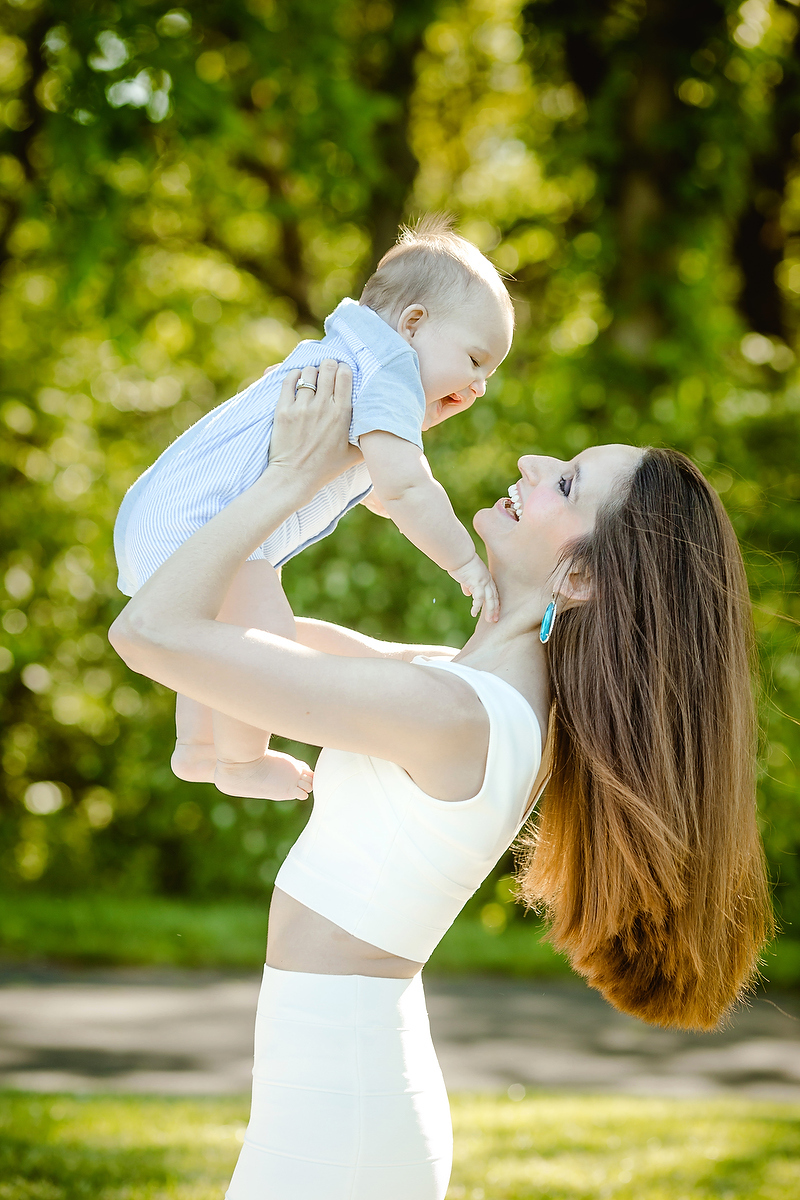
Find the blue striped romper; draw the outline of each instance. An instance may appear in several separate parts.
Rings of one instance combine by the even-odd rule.
[[[353,373],[353,411],[349,440],[355,445],[362,434],[377,430],[389,432],[422,447],[421,428],[426,410],[417,355],[407,342],[372,310],[346,298],[325,321],[325,338],[301,342],[279,367],[214,409],[176,439],[125,494],[114,528],[114,546],[119,572],[118,587],[125,595],[132,595],[182,543],[258,479],[267,466],[274,414],[283,381],[289,371],[317,365],[326,357],[349,364]],[[250,557],[264,558],[278,568],[308,546],[330,534],[342,516],[370,492],[372,485],[365,463],[357,464],[322,488],[308,504],[285,520]]]

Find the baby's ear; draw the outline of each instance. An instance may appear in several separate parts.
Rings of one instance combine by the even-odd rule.
[[[406,307],[397,319],[396,330],[406,341],[411,342],[415,333],[428,318],[428,312],[424,305],[417,302]]]

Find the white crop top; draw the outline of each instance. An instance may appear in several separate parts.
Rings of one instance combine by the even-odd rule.
[[[313,811],[307,825],[277,874],[276,887],[358,938],[392,954],[425,963],[462,908],[513,841],[521,827],[541,760],[541,729],[532,708],[514,687],[490,673],[442,659],[417,658],[413,662],[455,673],[465,679],[475,691],[489,716],[490,733],[485,774],[480,791],[470,799],[454,802],[437,800],[424,793],[397,764],[373,757],[329,749],[322,750],[315,773]]]

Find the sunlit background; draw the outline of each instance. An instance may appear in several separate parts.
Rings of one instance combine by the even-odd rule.
[[[300,338],[320,336],[323,319],[342,297],[358,292],[404,218],[444,208],[509,277],[519,323],[512,353],[474,409],[427,436],[426,449],[462,520],[506,491],[521,452],[572,454],[599,440],[675,445],[697,460],[721,495],[742,539],[750,573],[763,672],[761,805],[779,913],[790,940],[800,919],[798,788],[800,689],[796,587],[800,508],[800,386],[796,361],[800,304],[800,80],[797,0],[673,0],[669,4],[632,0],[477,0],[437,5],[428,0],[229,0],[173,9],[162,3],[7,0],[0,5],[2,477],[2,800],[0,886],[7,896],[165,896],[264,903],[282,858],[305,820],[303,805],[231,800],[170,775],[173,696],[127,670],[109,649],[104,632],[121,605],[110,542],[114,516],[126,488],[176,435],[288,353]],[[470,629],[468,604],[454,584],[381,519],[360,509],[287,568],[284,580],[296,610],[402,640],[462,642]],[[500,941],[520,923],[508,885],[509,857],[469,910]]]

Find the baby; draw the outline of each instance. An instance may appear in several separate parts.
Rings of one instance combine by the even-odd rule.
[[[498,600],[493,581],[441,485],[433,478],[423,452],[421,433],[471,406],[485,392],[486,380],[507,355],[514,330],[511,300],[494,266],[469,242],[452,231],[445,219],[429,217],[403,233],[365,285],[359,304],[346,298],[326,320],[323,340],[301,342],[282,363],[238,395],[217,407],[180,436],[134,484],[123,500],[114,531],[120,590],[131,596],[185,539],[257,480],[267,466],[274,412],[285,375],[300,368],[300,386],[314,386],[315,369],[326,358],[349,364],[353,374],[353,402],[350,441],[360,447],[364,460],[331,482],[273,532],[234,578],[218,619],[295,639],[294,620],[276,572],[285,562],[332,531],[342,516],[358,502],[391,519],[404,535],[458,582],[487,620],[497,619]],[[270,735],[179,695],[176,712],[177,740],[171,763],[174,774],[185,780],[212,782],[225,794],[279,800],[307,797],[313,777],[306,763],[268,749]]]

